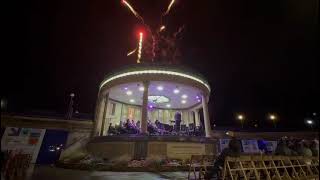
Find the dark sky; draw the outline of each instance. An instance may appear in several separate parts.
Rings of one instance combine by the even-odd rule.
[[[317,46],[319,41],[317,6],[318,0],[271,0],[267,1],[247,0],[228,1],[222,0],[179,0],[165,20],[169,28],[175,29],[184,24],[186,28],[179,44],[183,53],[182,63],[199,71],[207,77],[213,90],[210,100],[210,115],[218,125],[238,125],[233,115],[238,112],[244,112],[249,122],[258,121],[261,126],[271,126],[264,116],[269,112],[278,113],[280,120],[280,126],[303,128],[303,118],[309,116],[313,112],[320,112],[319,66],[317,64],[319,50]],[[66,111],[68,96],[72,91],[76,94],[75,107],[80,112],[93,114],[99,84],[107,73],[114,69],[134,62],[126,57],[126,52],[134,46],[138,20],[117,0],[28,0],[26,1],[12,1],[4,7],[7,9],[4,29],[8,31],[4,36],[6,44],[2,60],[2,97],[8,98],[8,109],[13,111],[48,110],[62,113]],[[165,0],[131,0],[131,2],[150,25],[157,25],[160,15],[165,9],[169,1]]]

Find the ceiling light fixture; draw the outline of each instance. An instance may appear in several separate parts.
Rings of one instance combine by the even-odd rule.
[[[179,89],[175,89],[173,90],[174,94],[177,94],[181,91]]]
[[[159,86],[158,85],[157,90],[162,91],[163,90],[163,86]]]
[[[130,96],[131,94],[132,96],[132,90],[131,92],[130,90],[125,93]]]

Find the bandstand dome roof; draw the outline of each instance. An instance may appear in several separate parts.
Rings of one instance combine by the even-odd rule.
[[[209,95],[211,90],[208,82],[202,75],[188,67],[174,65],[150,64],[137,64],[124,67],[108,74],[101,83],[99,89],[99,93],[102,94],[109,92],[109,98],[116,101],[129,104],[138,105],[142,105],[143,86],[143,82],[147,81],[150,82],[149,89],[148,88],[149,102],[155,107],[161,108],[182,109],[190,108],[200,103],[201,98],[199,98],[202,94]]]

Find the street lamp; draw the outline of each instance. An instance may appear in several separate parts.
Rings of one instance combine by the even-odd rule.
[[[278,118],[277,117],[275,114],[269,114],[268,118],[273,122],[274,129],[275,127],[276,129],[276,122]]]
[[[236,118],[239,120],[240,120],[240,122],[243,129],[243,126],[245,118],[243,114],[238,114]]]
[[[72,92],[70,95],[70,99],[67,115],[67,119],[71,119],[73,111],[73,99],[75,96],[74,92],[73,94]]]
[[[305,122],[308,126],[310,126],[313,131],[313,128],[314,120],[310,119],[306,119]]]

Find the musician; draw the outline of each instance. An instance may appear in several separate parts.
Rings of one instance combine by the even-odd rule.
[[[175,117],[175,123],[176,131],[179,132],[180,131],[181,119],[181,114],[177,112],[177,114],[176,112],[174,119]]]

